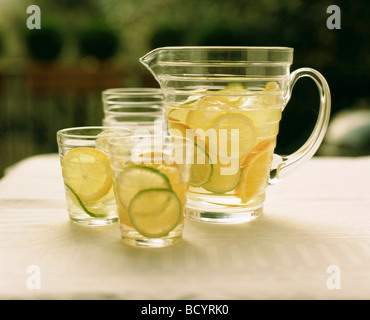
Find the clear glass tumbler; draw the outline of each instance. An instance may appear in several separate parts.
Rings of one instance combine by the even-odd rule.
[[[108,154],[108,139],[114,136],[120,137],[132,134],[131,130],[121,127],[117,128],[97,126],[92,127],[79,127],[62,129],[57,132],[57,140],[64,183],[65,187],[67,207],[70,219],[75,222],[88,225],[104,225],[114,223],[118,221],[117,210],[113,188],[113,177]]]
[[[123,138],[114,138],[109,141],[111,164],[114,174],[114,184],[120,224],[121,237],[124,242],[134,246],[149,247],[160,247],[172,245],[182,238],[186,197],[190,174],[190,167],[193,160],[193,144],[190,140],[179,137],[171,137],[163,135],[157,136],[149,135],[144,137],[134,135]]]
[[[165,115],[165,111],[163,101],[163,96],[161,90],[157,88],[113,88],[102,91],[102,97],[104,112],[103,126],[123,126],[131,129],[137,133],[142,135],[147,134],[160,134],[167,129],[167,123]]]

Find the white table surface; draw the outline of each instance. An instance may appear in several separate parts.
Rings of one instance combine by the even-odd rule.
[[[363,299],[370,299],[370,157],[352,158],[314,158],[280,184],[269,187],[263,216],[252,222],[235,225],[211,225],[186,220],[184,239],[175,246],[158,249],[143,249],[129,247],[121,242],[117,224],[99,227],[80,226],[69,221],[65,205],[65,198],[58,156],[53,154],[27,158],[9,169],[0,183],[0,299],[7,299]]]

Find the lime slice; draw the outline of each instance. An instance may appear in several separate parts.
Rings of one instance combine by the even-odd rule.
[[[101,218],[106,216],[106,214],[101,214],[93,212],[89,209],[72,188],[67,184],[65,184],[65,185],[72,194],[73,194],[77,201],[80,206],[84,211],[86,213],[90,216],[96,218]]]
[[[211,175],[212,177],[213,167],[208,152],[204,148],[200,146],[196,143],[193,144],[195,145],[194,152],[194,162],[191,167],[190,185],[194,187],[199,187],[210,181]]]
[[[149,189],[141,191],[135,195],[130,204],[128,210],[131,222],[135,229],[144,236],[150,238],[156,238],[165,236],[176,227],[180,220],[182,211],[180,200],[174,191],[167,189]]]
[[[209,182],[205,183],[202,187],[211,192],[216,193],[225,193],[234,190],[238,186],[240,179],[240,170],[238,167],[233,174],[223,174],[224,169],[228,168],[230,165],[224,165],[219,162],[217,164],[213,164],[213,172]]]
[[[129,206],[131,201],[137,193],[145,189],[161,188],[166,189],[171,189],[171,185],[168,177],[157,169],[156,168],[142,165],[132,165],[125,168],[120,174],[117,179],[117,194],[119,199],[123,206],[127,209]],[[146,203],[149,207],[151,204]]]
[[[233,83],[228,83],[225,87],[225,89],[231,89],[243,91],[246,91],[244,84],[236,82],[231,82]]]

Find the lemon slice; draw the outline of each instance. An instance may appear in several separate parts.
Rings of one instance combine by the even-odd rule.
[[[156,238],[165,236],[176,227],[180,220],[182,212],[181,203],[175,192],[168,189],[146,189],[148,190],[143,190],[136,194],[134,198],[132,199],[128,210],[131,222],[135,229],[144,236],[150,238]]]
[[[222,89],[216,92],[219,94],[221,94],[225,96],[229,101],[229,105],[234,108],[234,109],[243,105],[248,99],[248,94],[251,92],[245,88],[243,84],[239,83],[230,83],[226,85],[225,89]]]
[[[274,139],[268,139],[259,143],[253,150],[245,159],[242,165],[243,167],[240,179],[240,182],[235,191],[238,197],[242,199],[243,202],[247,202],[257,195],[263,192],[268,180],[271,165],[274,146]]]
[[[190,181],[190,185],[194,187],[199,187],[210,181],[211,175],[212,177],[213,167],[208,153],[206,150],[196,143],[194,143],[195,148],[194,149],[194,162],[191,167]]]
[[[214,93],[210,94],[212,95],[207,95],[200,98],[195,104],[195,108],[190,110],[187,115],[186,119],[186,123],[190,128],[195,129],[201,129],[206,130],[210,122],[222,112],[229,110],[230,106],[230,101],[226,97],[213,95]]]
[[[97,149],[84,147],[76,148],[69,151],[62,161],[63,175],[65,184],[74,191],[74,194],[78,196],[80,200],[88,202],[96,201],[104,197],[111,189],[113,181],[109,158],[105,153]]]
[[[211,176],[209,182],[205,183],[202,187],[211,192],[216,193],[225,193],[234,190],[238,186],[240,179],[240,169],[236,167],[232,174],[225,174],[222,172],[230,166],[228,165],[224,165],[219,162],[217,164],[213,164],[213,171]]]
[[[153,167],[141,165],[132,165],[125,168],[120,174],[117,178],[117,194],[120,201],[123,206],[127,209],[129,206],[131,201],[137,193],[145,189],[161,188],[166,189],[171,189],[171,185],[168,177],[157,169]],[[146,203],[150,207],[152,203]]]
[[[220,115],[214,119],[210,128],[215,130],[216,132],[218,144],[218,156],[220,157],[234,159],[240,158],[249,153],[256,141],[256,129],[251,118],[244,114],[235,112]],[[236,150],[232,149],[236,142],[238,142],[238,149]]]
[[[220,113],[220,111],[214,110],[202,110],[198,109],[200,110],[192,110],[188,113],[186,121],[187,126],[195,130],[198,129],[207,130],[210,122],[211,122],[213,118],[217,117]]]
[[[187,130],[192,130],[190,127],[185,124],[180,122],[168,121],[168,130],[171,135],[178,136],[186,137],[187,133]]]
[[[184,122],[185,121],[190,110],[190,108],[188,107],[182,107],[180,108],[174,108],[168,109],[167,117],[169,121],[182,122]]]

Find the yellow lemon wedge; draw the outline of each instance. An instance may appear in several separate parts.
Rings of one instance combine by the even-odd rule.
[[[271,164],[274,146],[275,139],[267,139],[260,142],[251,152],[244,160],[242,166],[243,168],[241,173],[240,182],[238,186],[236,187],[235,192],[240,199],[244,202],[247,202],[255,196],[263,192],[268,180]]]

